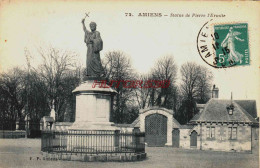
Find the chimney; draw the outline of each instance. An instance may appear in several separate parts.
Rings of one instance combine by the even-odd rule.
[[[212,94],[212,98],[218,98],[219,93],[219,89],[217,88],[215,84],[213,85]]]

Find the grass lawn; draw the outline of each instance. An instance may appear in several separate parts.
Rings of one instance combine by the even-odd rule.
[[[147,147],[146,150],[148,157],[145,161],[133,162],[88,162],[66,161],[48,161],[42,160],[42,157],[40,153],[40,139],[0,139],[0,168],[19,167],[32,167],[43,168],[52,167],[56,168],[60,167],[71,168],[78,168],[82,167],[86,168],[115,168],[119,167],[128,168],[135,168],[133,167],[144,168],[152,167],[159,168],[219,168],[259,168],[259,156],[256,154],[234,153],[207,151],[190,150],[176,149],[169,147],[159,147],[155,148]],[[39,160],[36,160],[38,156]]]

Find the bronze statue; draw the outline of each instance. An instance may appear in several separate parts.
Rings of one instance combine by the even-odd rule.
[[[85,21],[85,17],[83,20],[82,18],[83,29],[85,33],[84,42],[86,43],[87,47],[87,58],[86,63],[87,67],[86,70],[86,74],[87,76],[96,77],[100,77],[104,75],[104,70],[101,63],[100,54],[99,52],[103,49],[103,42],[98,31],[96,31],[96,26],[97,26],[95,22],[91,22],[90,25],[90,27],[91,31],[88,31],[84,23]]]

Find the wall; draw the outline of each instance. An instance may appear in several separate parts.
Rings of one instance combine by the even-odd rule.
[[[71,122],[56,122],[55,125],[55,131],[68,131],[69,127],[71,127],[73,123]]]
[[[121,133],[132,133],[134,128],[130,126],[132,125],[130,124],[115,124],[117,130],[120,130]]]
[[[259,153],[259,127],[252,127],[252,153]]]
[[[190,134],[189,136],[190,129],[180,129],[180,148],[190,149]]]
[[[200,126],[195,126],[194,128],[190,129],[188,128],[184,129],[180,129],[180,148],[189,149],[200,149],[200,143],[201,145],[200,138]],[[190,144],[190,137],[191,133],[193,130],[196,131],[198,136],[197,137],[197,147],[191,147]]]
[[[73,122],[56,122],[55,125],[55,131],[68,131],[68,129],[72,126]],[[119,130],[120,130],[121,133],[126,133],[126,132],[130,133],[132,132],[134,128],[130,126],[132,125],[131,124],[115,124],[116,129]]]
[[[5,138],[15,138],[13,139],[18,138],[25,138],[26,136],[26,131],[22,130],[10,131],[12,130],[1,130],[0,133],[0,139]]]
[[[251,152],[251,145],[253,143],[252,149],[256,149],[255,150],[256,153],[258,151],[258,147],[259,139],[258,141],[259,129],[257,128],[253,128],[252,131],[252,135],[253,139],[251,144],[251,127],[247,124],[243,125],[244,124],[215,124],[217,123],[207,124],[203,123],[202,125],[198,125],[191,129],[180,129],[180,148],[189,149],[197,149],[206,150],[223,151],[244,152]],[[193,130],[194,130],[198,133],[197,140],[197,148],[191,147],[190,146],[190,135]],[[237,129],[237,138],[233,140],[232,141],[229,137],[228,131],[228,127],[236,127]],[[208,138],[206,133],[207,127],[214,127],[215,129],[215,138]]]
[[[245,125],[239,124],[241,125],[233,124],[202,124],[202,134],[201,132],[202,137],[202,141],[201,146],[202,144],[202,150],[207,150],[226,151],[234,151],[238,152],[243,151],[251,151],[251,126],[247,125]],[[232,127],[230,126],[237,127],[237,139],[233,140],[229,139],[228,131],[228,127]],[[206,137],[206,130],[208,126],[215,127],[215,138],[210,139]]]

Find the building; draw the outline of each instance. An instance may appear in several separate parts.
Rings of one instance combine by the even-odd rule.
[[[146,142],[148,146],[170,146],[178,148],[207,150],[244,152],[250,152],[254,150],[258,151],[259,122],[257,120],[256,100],[232,100],[232,98],[228,100],[218,99],[218,94],[219,90],[214,84],[212,92],[212,98],[205,104],[198,104],[199,113],[193,117],[187,125],[180,125],[177,120],[174,119],[173,115],[173,111],[167,109],[156,107],[152,107],[147,109],[141,110],[138,118],[132,123],[132,127],[140,127],[140,130],[145,132],[146,138]]]
[[[218,99],[218,89],[214,84],[212,92],[212,98],[204,105],[198,105],[200,112],[192,118],[189,124],[194,126],[189,132],[191,141],[191,147],[203,150],[232,151],[251,151],[255,148],[258,143],[258,130],[259,124],[257,120],[256,100],[232,100],[232,94],[230,100]]]
[[[252,144],[255,138],[258,125],[258,121],[251,116],[250,113],[257,113],[252,111],[249,113],[244,109],[251,109],[250,105],[255,105],[254,101],[240,101],[226,100],[213,98],[209,100],[202,111],[196,115],[194,117],[189,123],[195,126],[190,130],[191,146],[203,150],[207,150],[230,151],[252,151]],[[242,104],[245,105],[243,109]]]

